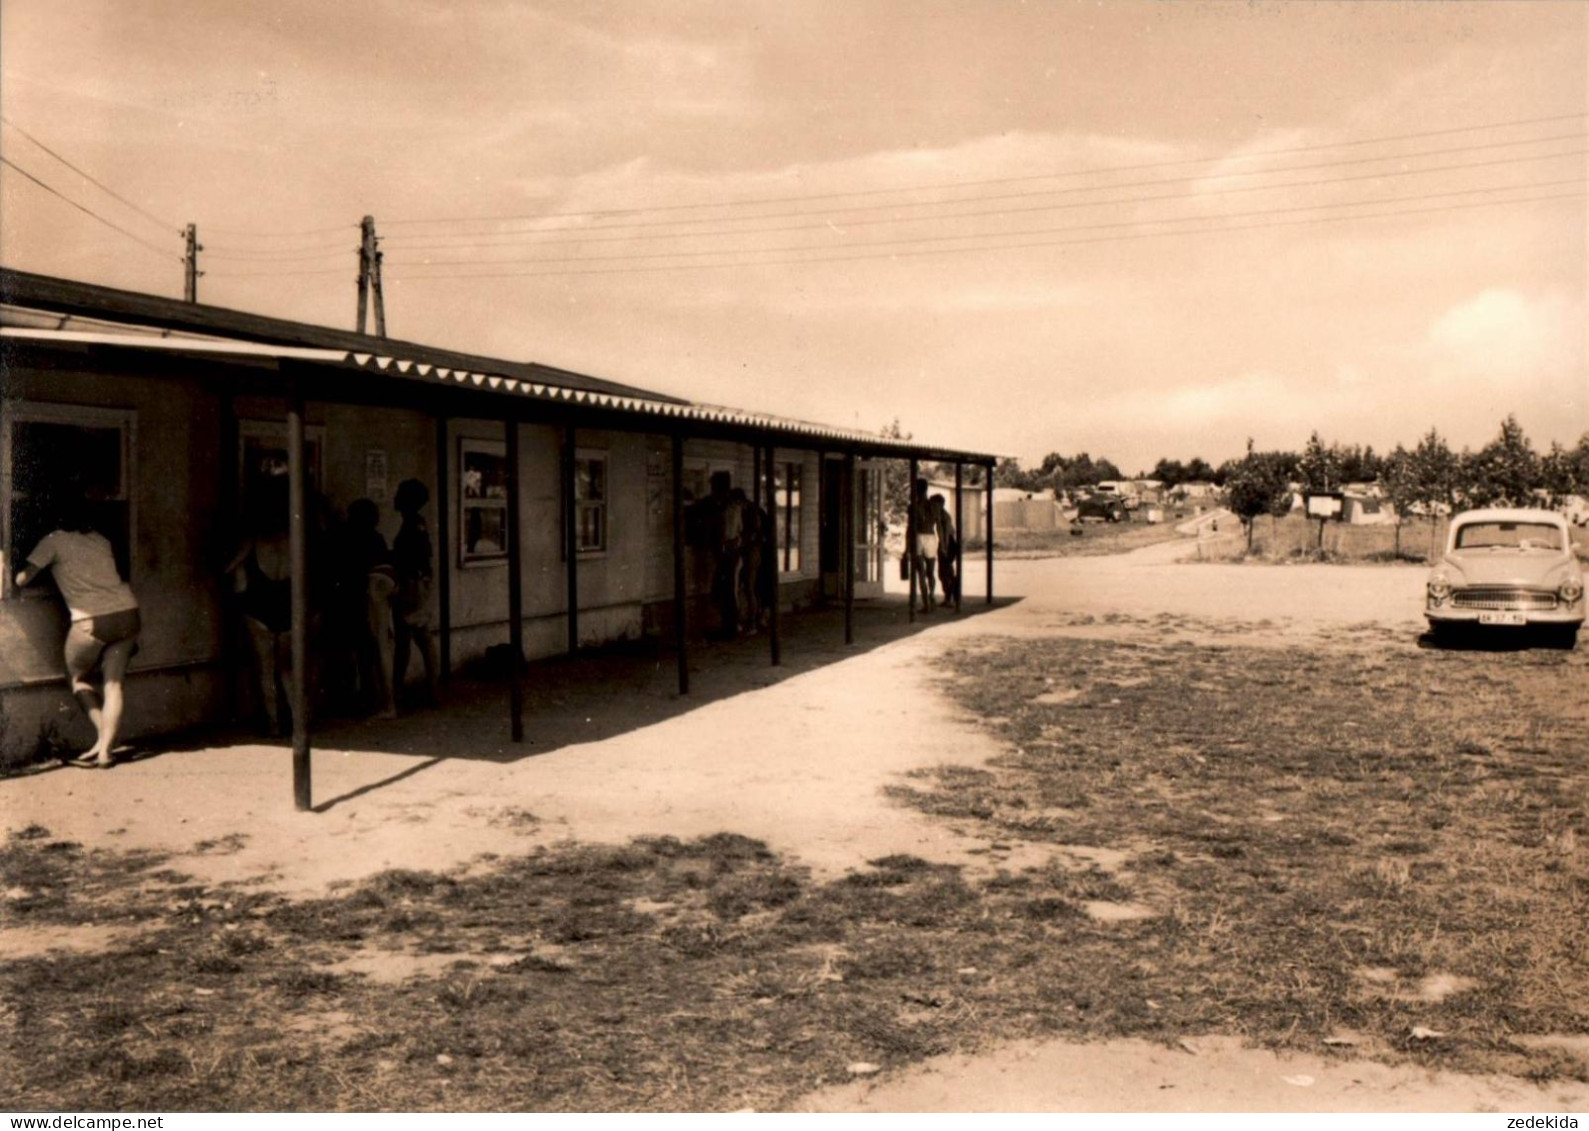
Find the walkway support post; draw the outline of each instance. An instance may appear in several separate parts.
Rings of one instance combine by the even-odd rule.
[[[916,483],[918,468],[917,460],[913,455],[908,462],[907,505],[907,516],[905,540],[905,558],[908,567],[909,581],[909,607],[908,622],[914,623],[916,616],[916,606],[918,587],[916,551],[917,533],[915,526],[915,510]]]
[[[816,606],[823,609],[827,604],[827,595],[825,581],[823,577],[822,544],[821,532],[827,520],[824,509],[827,505],[828,462],[825,451],[819,450],[817,454],[818,480],[816,485],[818,542],[818,551],[817,572],[819,580],[816,595]],[[843,507],[841,498],[839,510],[842,517]],[[839,554],[841,564],[843,559],[842,548]]]
[[[986,500],[987,512],[985,554],[986,558],[986,604],[992,604],[994,592],[994,465],[990,463],[985,466],[986,486]]]
[[[854,640],[854,607],[856,547],[855,485],[855,457],[853,452],[846,452],[844,459],[844,468],[841,486],[842,541],[841,545],[842,581],[845,644],[852,644]]]
[[[219,520],[216,543],[222,555],[232,553],[241,543],[243,533],[240,522],[243,509],[239,496],[237,469],[240,465],[240,429],[235,394],[228,392],[221,397],[219,421],[220,474],[218,479],[217,512]],[[221,652],[226,674],[224,690],[227,722],[235,721],[241,714],[239,682],[235,675],[246,670],[243,631],[237,611],[231,604],[235,596],[228,577],[225,589],[226,608],[221,624]]]
[[[781,664],[781,646],[779,630],[779,566],[777,554],[777,499],[775,485],[775,453],[773,447],[768,445],[764,462],[766,494],[768,504],[767,543],[763,552],[771,558],[772,591],[769,597],[769,633],[771,664],[777,666]]]
[[[301,811],[310,810],[312,802],[310,740],[307,679],[309,614],[307,564],[307,480],[304,463],[304,405],[300,383],[293,378],[289,391],[287,414],[288,452],[290,595],[290,645],[292,669],[289,689],[292,735],[293,786],[295,807]]]
[[[451,571],[453,538],[450,526],[450,507],[448,422],[446,417],[440,416],[435,419],[437,536],[438,634],[440,677],[443,684],[450,683],[452,669],[451,658]]]
[[[685,518],[683,502],[684,444],[682,433],[674,433],[671,438],[671,473],[674,601],[674,639],[677,667],[678,691],[681,696],[689,694],[689,676],[687,652],[687,636]]]
[[[576,426],[571,422],[565,426],[562,461],[563,500],[567,589],[567,652],[571,655],[577,652],[579,644],[578,609],[578,516],[576,510]]]
[[[523,679],[524,671],[522,599],[522,542],[520,526],[520,426],[517,420],[505,420],[506,443],[506,522],[509,641],[511,671],[510,678],[510,733],[513,743],[523,742]]]
[[[961,612],[961,599],[963,588],[963,554],[964,534],[963,511],[963,493],[964,463],[957,460],[955,464],[954,508],[955,555],[954,574],[954,608],[956,613]]]

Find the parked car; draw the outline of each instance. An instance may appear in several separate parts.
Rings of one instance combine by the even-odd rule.
[[[1461,512],[1451,519],[1444,556],[1431,571],[1426,586],[1426,616],[1433,634],[1468,626],[1514,630],[1536,626],[1554,635],[1562,646],[1571,648],[1585,619],[1585,577],[1573,549],[1570,526],[1564,516],[1551,511],[1515,508],[1496,508]]]
[[[1080,497],[1077,506],[1077,522],[1084,521],[1090,518],[1110,522],[1124,521],[1127,516],[1126,506],[1121,498],[1105,494],[1090,494]]]

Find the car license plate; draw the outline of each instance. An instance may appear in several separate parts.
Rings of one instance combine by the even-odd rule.
[[[1479,624],[1487,625],[1522,626],[1526,624],[1526,618],[1523,613],[1513,612],[1481,612],[1479,616]]]

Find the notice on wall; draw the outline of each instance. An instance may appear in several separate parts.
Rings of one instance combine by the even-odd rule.
[[[665,512],[665,497],[667,485],[665,458],[664,453],[654,449],[648,452],[647,469],[647,501],[648,515],[653,519],[661,517]]]
[[[381,449],[367,449],[366,454],[365,487],[365,496],[377,503],[384,503],[387,499],[388,470],[387,453]]]

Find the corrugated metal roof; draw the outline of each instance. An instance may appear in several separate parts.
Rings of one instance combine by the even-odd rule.
[[[230,355],[288,359],[354,367],[372,373],[423,379],[500,395],[648,417],[661,421],[686,421],[768,432],[788,439],[862,445],[873,451],[897,451],[901,457],[929,452],[938,458],[962,458],[972,462],[989,462],[995,456],[928,445],[915,440],[884,437],[875,433],[715,405],[653,398],[532,380],[473,368],[456,368],[392,354],[294,346],[193,335],[134,333],[121,326],[114,332],[60,330],[11,325],[0,327],[0,338],[220,356]]]

